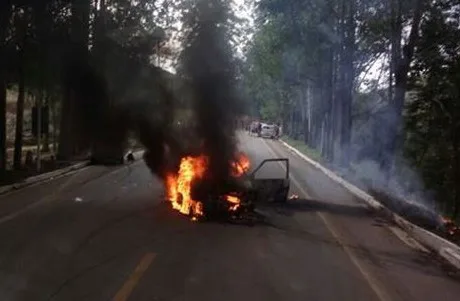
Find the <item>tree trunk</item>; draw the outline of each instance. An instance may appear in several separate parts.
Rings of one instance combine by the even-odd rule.
[[[6,168],[6,112],[6,77],[4,73],[0,73],[0,172],[5,170]]]
[[[303,123],[304,138],[304,142],[307,146],[309,144],[310,130],[309,126],[310,118],[310,113],[309,115],[310,107],[309,109],[310,103],[310,82],[309,84],[307,80],[307,86],[305,89],[305,98],[304,102],[305,104],[304,111],[304,115],[305,117]]]
[[[332,45],[326,50],[324,52],[324,58],[322,82],[322,90],[321,113],[320,122],[322,141],[323,141],[321,147],[323,151],[322,155],[326,158],[331,159],[332,146],[331,135],[327,134],[331,132],[331,122],[329,122],[330,117],[332,109],[333,93],[333,60],[334,54]]]
[[[67,160],[72,156],[73,150],[72,124],[72,102],[71,91],[67,88],[65,91],[64,97],[62,102],[61,111],[60,127],[59,136],[58,153],[57,157],[61,160]]]
[[[58,139],[57,128],[58,124],[57,117],[58,113],[57,112],[56,99],[52,98],[51,102],[51,108],[50,106],[52,122],[53,132],[52,136],[53,138],[53,153],[56,154],[57,152],[57,137]]]
[[[338,139],[340,127],[339,126],[339,122],[340,96],[340,79],[339,75],[340,69],[340,61],[341,49],[340,45],[336,45],[334,52],[333,75],[333,86],[332,91],[333,93],[331,105],[330,135],[331,151],[330,157],[331,162],[335,162],[338,156],[338,152],[339,148],[337,144],[338,144]],[[341,27],[339,21],[339,27]]]
[[[64,90],[65,92],[62,106],[58,155],[59,159],[68,160],[78,152],[81,143],[79,134],[77,130],[79,121],[77,118],[76,105],[78,101],[75,94],[72,90],[72,77],[73,69],[81,66],[85,66],[88,62],[89,25],[90,0],[73,0],[71,4],[71,40],[72,42],[69,48],[69,64],[66,71],[66,81],[64,84]]]
[[[334,163],[341,157],[340,141],[342,121],[342,115],[343,95],[344,89],[343,66],[343,46],[341,43],[338,47],[337,62],[337,70],[335,78],[335,85],[334,90],[335,94],[333,98],[332,109],[332,134],[331,138],[333,145],[333,154],[332,158]],[[343,32],[342,28],[340,32]]]
[[[402,116],[406,91],[407,91],[407,82],[410,65],[413,57],[415,46],[419,37],[418,33],[424,6],[424,0],[417,0],[415,5],[414,12],[409,39],[407,43],[402,50],[394,49],[397,51],[396,58],[394,58],[395,68],[394,80],[395,78],[394,96],[390,104],[390,113],[393,121],[388,125],[390,134],[389,141],[389,151],[387,155],[389,161],[384,166],[386,169],[387,179],[389,179],[391,170],[393,166],[395,156],[397,151],[402,145],[403,140],[402,125]],[[394,41],[396,47],[399,45],[397,41]],[[400,55],[401,51],[403,54],[402,58]],[[401,37],[401,32],[399,32],[399,37]]]
[[[457,220],[458,216],[459,216],[460,204],[460,191],[457,186],[456,184],[452,191],[453,195],[453,201],[452,203],[450,215],[453,220]],[[454,167],[453,165],[454,172],[454,180],[457,184],[460,179],[460,162],[458,152],[458,145],[457,148],[457,152],[454,153]]]
[[[107,40],[106,37],[106,0],[100,0],[99,5],[99,9],[96,16],[95,20],[94,39],[94,49],[93,49],[95,60],[97,63],[99,68],[102,73],[105,71],[106,63],[105,65],[106,57]]]
[[[48,130],[45,134],[44,132],[43,147],[43,152],[48,152],[50,151],[49,144],[50,140],[49,123],[49,117],[47,120],[48,124],[47,125]],[[45,107],[47,108],[48,112],[48,117],[49,115],[49,102],[50,104],[49,97],[50,99],[49,93],[47,93],[45,99]]]
[[[341,109],[341,122],[340,145],[341,153],[340,164],[345,167],[348,166],[350,159],[350,152],[351,130],[352,125],[351,114],[351,109],[353,97],[354,78],[355,74],[354,69],[355,37],[356,26],[355,19],[355,0],[348,1],[347,11],[347,15],[344,45],[343,68],[343,82],[344,88]]]
[[[389,97],[390,103],[394,96],[394,74],[395,76],[397,66],[400,64],[401,56],[401,49],[402,27],[402,0],[391,0],[390,5],[391,29],[391,36],[390,40],[391,44],[390,72],[389,77]]]
[[[6,37],[8,26],[12,11],[12,5],[11,0],[2,0],[0,6],[0,172],[6,170],[6,87],[7,83],[6,64],[6,57],[5,48],[3,47]]]
[[[24,68],[23,55],[24,49],[22,49],[20,58],[19,82],[19,89],[17,102],[16,113],[16,127],[14,149],[14,160],[13,164],[15,169],[20,169],[22,162],[22,155],[23,133],[23,123],[24,125],[23,119],[25,96],[25,79]]]
[[[320,141],[322,116],[321,111],[322,109],[320,103],[321,105],[321,99],[323,98],[322,87],[317,86],[319,87],[315,87],[315,94],[312,103],[312,116],[311,131],[311,135],[312,135],[310,140],[311,144],[310,146],[315,149],[319,149],[319,143]]]

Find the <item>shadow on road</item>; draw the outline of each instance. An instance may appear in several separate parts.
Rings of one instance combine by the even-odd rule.
[[[365,217],[376,216],[375,212],[363,206],[351,206],[331,203],[326,201],[322,201],[310,199],[297,199],[295,200],[289,201],[286,203],[281,203],[265,205],[263,207],[272,209],[276,211],[277,213],[285,215],[291,215],[297,212],[325,212],[333,214],[350,216],[353,217]]]
[[[338,216],[344,216],[354,218],[369,218],[373,220],[373,226],[380,227],[393,223],[386,219],[384,215],[362,206],[351,206],[336,204],[325,201],[321,201],[309,199],[296,199],[283,204],[274,204],[264,205],[261,209],[267,212],[267,220],[266,225],[281,231],[288,236],[297,239],[304,239],[321,244],[325,244],[339,248],[347,248],[352,250],[355,255],[375,266],[381,269],[385,269],[390,265],[394,265],[417,271],[431,276],[440,277],[449,276],[456,281],[460,281],[460,274],[450,268],[434,253],[412,252],[407,251],[393,252],[388,251],[384,246],[380,247],[370,247],[364,242],[339,241],[332,237],[317,233],[312,229],[308,229],[291,220],[294,215],[299,212],[326,213]]]

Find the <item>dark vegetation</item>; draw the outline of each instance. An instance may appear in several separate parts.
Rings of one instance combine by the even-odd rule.
[[[451,0],[388,0],[384,1],[362,0],[259,0],[256,5],[256,30],[248,51],[244,85],[252,103],[253,114],[264,119],[278,121],[283,124],[283,132],[293,139],[301,140],[343,175],[358,182],[368,190],[389,199],[388,204],[401,207],[399,199],[411,200],[432,211],[438,212],[457,220],[460,214],[460,174],[459,125],[460,103],[459,95],[460,31],[459,26],[460,2]]]
[[[164,179],[167,173],[176,171],[181,158],[187,155],[204,154],[210,159],[207,174],[207,187],[220,187],[218,183],[227,182],[231,172],[230,165],[236,153],[235,117],[243,111],[236,90],[238,64],[231,41],[237,30],[235,26],[237,20],[228,1],[220,0],[173,1],[79,0],[60,1],[48,0],[44,1],[10,1],[4,5],[5,18],[4,39],[0,41],[3,61],[1,67],[3,95],[12,90],[17,90],[14,170],[7,171],[5,151],[7,134],[3,131],[3,142],[0,147],[3,151],[1,170],[5,178],[10,180],[29,173],[22,172],[25,166],[27,171],[35,170],[34,164],[23,164],[22,145],[24,141],[24,101],[26,94],[32,94],[35,107],[53,106],[52,112],[58,111],[55,123],[56,132],[53,137],[58,145],[56,156],[58,162],[67,162],[88,154],[93,164],[117,164],[122,162],[130,138],[134,138],[147,149],[144,158],[151,172]],[[36,137],[38,144],[48,145],[49,133],[44,131]],[[177,73],[173,74],[160,67],[175,67]],[[180,116],[187,111],[189,117]],[[7,119],[3,113],[3,126]],[[211,126],[218,120],[218,126]]]
[[[155,66],[152,62],[161,63],[172,56],[174,49],[167,43],[174,30],[173,24],[177,1],[75,0],[7,0],[0,3],[0,172],[2,179],[7,180],[38,172],[35,165],[27,166],[24,146],[40,144],[43,162],[40,172],[47,171],[51,163],[46,161],[50,153],[49,144],[54,145],[52,152],[56,160],[56,167],[91,154],[95,161],[119,160],[125,149],[136,145],[123,120],[128,118],[121,113],[128,108],[132,108],[130,114],[135,115],[149,106],[153,107],[166,98],[161,95],[166,88],[174,89],[177,84],[169,73]],[[32,134],[32,107],[45,107],[50,119],[41,113],[42,122],[41,135]],[[15,124],[11,127],[9,117],[14,116]],[[33,149],[34,156],[33,161],[37,160],[37,152]],[[7,148],[14,146],[14,152]]]

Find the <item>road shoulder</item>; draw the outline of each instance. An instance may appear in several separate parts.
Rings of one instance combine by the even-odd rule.
[[[431,253],[425,253],[413,249],[390,231],[391,223],[389,224],[387,219],[357,200],[355,196],[295,154],[291,152],[277,141],[264,140],[268,147],[274,151],[272,156],[281,157],[288,157],[291,162],[291,177],[295,178],[298,186],[304,187],[308,195],[305,204],[297,205],[305,212],[318,212],[323,215],[340,239],[340,243],[350,249],[360,264],[371,277],[373,283],[391,296],[391,300],[436,300],[441,294],[446,299],[452,299],[460,292],[457,280],[452,278],[449,270],[444,270],[443,264],[433,258]]]
[[[343,187],[350,193],[354,195],[357,199],[371,208],[382,212],[403,230],[416,240],[416,241],[434,252],[449,263],[454,267],[460,270],[460,247],[408,221],[402,217],[388,209],[374,198],[359,188],[348,182],[320,164],[299,151],[284,141],[280,141],[285,147],[312,166],[320,171],[332,180]]]

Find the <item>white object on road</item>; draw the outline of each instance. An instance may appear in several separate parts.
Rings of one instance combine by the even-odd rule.
[[[78,197],[76,197],[75,200],[75,202],[81,202],[84,200],[82,198]]]
[[[275,127],[274,125],[262,124],[261,132],[260,136],[264,138],[274,138],[276,134],[275,131]]]

